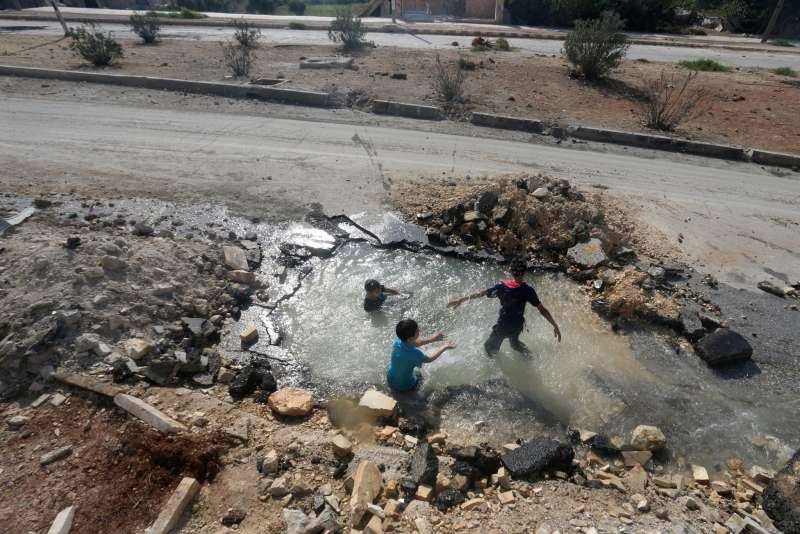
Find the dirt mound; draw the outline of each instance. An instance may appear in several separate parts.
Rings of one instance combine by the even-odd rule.
[[[56,408],[47,404],[36,410],[32,419],[23,430],[0,432],[0,446],[6,451],[15,451],[0,458],[0,484],[4,489],[3,505],[0,509],[0,521],[5,532],[45,531],[57,513],[68,505],[77,505],[78,509],[72,533],[135,532],[152,522],[182,476],[192,476],[201,481],[212,481],[222,467],[221,455],[227,447],[224,439],[216,434],[164,436],[143,425],[121,416],[110,410],[98,410],[88,401],[73,396],[68,403]],[[67,459],[42,467],[37,459],[44,452],[67,445],[73,446],[73,452]]]
[[[621,236],[617,229],[606,222],[601,195],[581,192],[567,181],[540,175],[514,175],[491,181],[452,181],[439,184],[412,182],[397,185],[391,196],[405,215],[426,226],[431,241],[451,245],[470,245],[507,256],[526,255],[540,260],[561,262],[569,248],[592,237],[600,238],[607,253],[613,254],[620,246]]]

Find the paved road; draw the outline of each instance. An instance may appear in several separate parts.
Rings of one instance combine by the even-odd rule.
[[[631,59],[645,59],[649,61],[674,63],[679,61],[703,58],[711,58],[730,66],[745,67],[775,68],[787,66],[800,70],[800,54],[739,51],[716,48],[693,48],[638,44],[631,46],[627,56]],[[406,48],[452,48],[452,42],[457,41],[464,47],[469,47],[469,38],[461,36],[433,35],[418,35],[391,33],[371,33],[367,36],[378,46],[392,46]],[[306,30],[270,29],[263,31],[263,41],[270,44],[327,45],[331,44],[326,31]],[[232,31],[228,27],[184,26],[162,26],[162,38],[220,41],[231,37]],[[554,55],[560,54],[563,43],[557,40],[527,39],[509,39],[511,45],[526,53]],[[31,34],[59,35],[63,33],[59,23],[48,21],[5,21],[0,21],[0,31],[8,31],[16,26],[33,28],[18,33]],[[112,31],[118,35],[132,35],[128,27],[120,24],[97,24],[103,31]]]
[[[332,111],[318,111],[318,118],[303,120],[213,112],[157,110],[117,105],[0,96],[0,168],[11,171],[0,175],[0,191],[75,190],[99,196],[153,196],[175,200],[225,202],[239,210],[262,216],[292,216],[317,201],[330,213],[380,209],[390,181],[425,175],[435,180],[453,174],[490,175],[509,172],[543,172],[572,179],[585,186],[601,184],[640,207],[642,218],[662,231],[667,239],[677,244],[678,234],[685,236],[681,249],[723,280],[750,288],[760,279],[800,279],[800,211],[800,175],[776,176],[754,165],[690,158],[683,160],[645,153],[630,155],[618,150],[598,151],[406,129],[342,123]]]

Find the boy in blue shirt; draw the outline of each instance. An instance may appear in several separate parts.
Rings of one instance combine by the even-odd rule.
[[[466,301],[482,297],[496,298],[500,300],[501,307],[498,320],[484,346],[488,356],[493,357],[497,352],[506,338],[510,339],[511,347],[516,351],[526,355],[530,354],[527,346],[518,339],[525,325],[524,313],[526,303],[536,307],[541,315],[553,326],[555,336],[560,343],[561,334],[558,326],[550,313],[540,301],[534,289],[523,281],[528,267],[524,261],[517,259],[511,262],[510,271],[512,279],[505,280],[489,289],[449,302],[448,307],[454,309]]]
[[[389,367],[387,371],[387,380],[391,388],[397,391],[402,392],[414,390],[418,384],[418,379],[414,372],[415,368],[421,367],[425,363],[433,362],[445,352],[456,347],[451,343],[447,343],[428,356],[417,347],[445,339],[443,334],[439,333],[428,338],[420,338],[419,326],[413,319],[404,319],[397,324],[396,329],[397,338],[394,343]]]

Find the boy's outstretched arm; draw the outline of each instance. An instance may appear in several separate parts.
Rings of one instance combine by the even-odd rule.
[[[448,308],[454,309],[456,308],[466,301],[478,298],[485,297],[489,290],[484,290],[477,293],[472,294],[461,298],[450,301],[447,305]]]
[[[401,292],[397,289],[386,287],[384,287],[383,290],[384,293],[392,295],[399,295],[400,293]]]
[[[455,345],[451,343],[447,343],[435,351],[428,355],[426,359],[426,363],[430,363],[434,361],[440,357],[443,353],[447,351],[455,348]]]
[[[444,339],[444,335],[442,332],[438,332],[438,333],[432,336],[423,338],[423,337],[418,338],[415,344],[418,347],[435,342],[440,341]]]
[[[538,304],[537,308],[542,316],[554,327],[554,334],[558,341],[561,342],[561,335],[560,330],[557,324],[549,311],[543,304]]]

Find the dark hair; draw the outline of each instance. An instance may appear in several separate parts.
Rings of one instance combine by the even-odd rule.
[[[365,282],[365,291],[370,292],[381,289],[381,283],[374,279],[370,279]]]
[[[525,261],[520,258],[516,258],[511,262],[509,271],[514,275],[524,275],[527,271],[527,265]]]
[[[404,319],[399,322],[396,327],[396,333],[397,337],[404,341],[416,335],[419,330],[417,322],[412,319]]]

